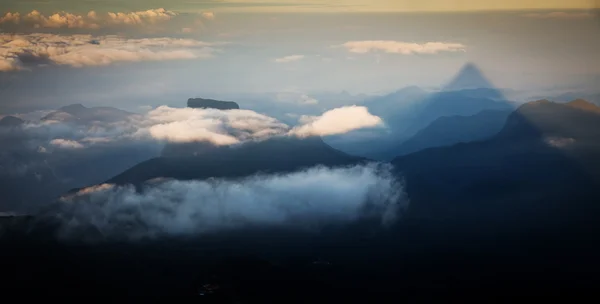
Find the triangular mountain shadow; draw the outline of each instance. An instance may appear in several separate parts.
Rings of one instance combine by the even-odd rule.
[[[484,74],[474,63],[471,62],[464,65],[461,69],[454,77],[451,81],[444,86],[442,90],[445,91],[472,90],[470,89],[495,89],[495,86],[491,82]]]
[[[352,151],[347,152],[357,155],[388,161],[398,156],[431,147],[451,145],[457,143],[484,139],[495,135],[502,127],[506,117],[516,108],[504,95],[502,91],[498,89],[486,78],[481,70],[473,63],[467,63],[446,86],[445,90],[421,95],[419,99],[411,101],[409,107],[401,108],[397,113],[372,113],[382,116],[391,131],[389,136],[378,146],[373,142],[366,146],[375,146],[377,150],[362,154]],[[409,147],[404,147],[403,143],[413,140]],[[389,103],[386,96],[383,100]],[[471,131],[478,128],[477,132]]]

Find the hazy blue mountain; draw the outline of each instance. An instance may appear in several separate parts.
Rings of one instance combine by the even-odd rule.
[[[461,116],[471,116],[486,110],[509,111],[516,107],[503,96],[503,91],[495,88],[477,67],[470,62],[459,71],[442,91],[432,92],[427,92],[417,87],[408,87],[388,95],[367,100],[364,105],[368,107],[370,112],[383,118],[387,128],[386,130],[374,130],[367,134],[363,131],[354,132],[340,136],[324,139],[332,146],[348,153],[381,160],[387,160],[398,155],[402,152],[393,150],[440,117]]]
[[[468,142],[486,139],[498,133],[503,127],[507,118],[511,111],[499,110],[485,110],[471,116],[446,116],[438,118],[428,126],[421,130],[411,138],[404,142],[387,153],[386,158],[393,154],[400,156],[419,151],[427,148],[436,147],[447,146],[463,142]]]

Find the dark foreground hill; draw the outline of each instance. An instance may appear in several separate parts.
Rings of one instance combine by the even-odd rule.
[[[240,177],[252,175],[260,172],[269,173],[290,172],[318,165],[335,166],[342,166],[355,164],[365,159],[354,157],[334,149],[324,143],[320,137],[301,138],[281,136],[258,142],[251,142],[236,146],[213,147],[210,152],[196,156],[178,157],[160,157],[143,162],[107,181],[108,183],[125,184],[138,184],[151,179],[162,177],[184,180],[195,179],[204,179],[212,177]]]

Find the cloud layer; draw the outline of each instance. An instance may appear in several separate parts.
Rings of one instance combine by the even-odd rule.
[[[160,181],[150,185],[140,193],[131,187],[122,187],[111,185],[103,185],[82,190],[78,193],[61,199],[57,211],[48,215],[59,220],[61,237],[72,238],[95,230],[101,238],[114,238],[135,239],[165,236],[191,236],[234,229],[262,226],[293,227],[304,229],[321,227],[325,225],[342,224],[365,218],[379,218],[384,225],[393,222],[401,209],[408,205],[401,185],[394,178],[388,165],[371,164],[346,168],[331,169],[323,167],[316,167],[308,170],[282,175],[259,175],[239,180],[185,181]]]
[[[8,12],[2,17],[0,17],[0,28],[5,27],[10,27],[21,26],[29,28],[60,28],[83,29],[97,29],[114,26],[152,26],[167,22],[179,16],[178,13],[161,8],[141,11],[127,12],[111,12],[100,14],[94,11],[89,11],[87,14],[81,15],[65,12],[57,12],[47,16],[36,10],[26,14]],[[211,12],[203,12],[198,16],[209,21],[215,19],[215,14]]]
[[[415,43],[387,40],[373,40],[369,41],[350,41],[343,44],[342,47],[345,47],[349,52],[362,54],[379,51],[389,53],[406,55],[417,54],[436,54],[442,52],[463,52],[467,49],[465,45],[458,43],[437,42]]]
[[[118,144],[135,141],[160,143],[165,142],[185,143],[194,142],[209,142],[218,146],[239,144],[250,141],[261,141],[276,136],[295,136],[300,137],[333,135],[346,133],[357,129],[383,126],[383,122],[380,118],[369,113],[366,107],[358,106],[342,107],[327,111],[320,116],[301,116],[299,120],[300,124],[293,128],[272,117],[249,110],[230,110],[224,111],[213,109],[175,108],[161,106],[142,115],[123,116],[120,112],[101,111],[97,114],[87,114],[91,119],[77,118],[65,112],[52,113],[45,121],[25,123],[24,131],[40,139],[39,145],[48,148],[78,149],[97,145]]]
[[[65,65],[75,67],[108,65],[117,62],[124,62],[174,60],[202,58],[209,58],[214,50],[209,43],[190,39],[160,38],[134,39],[128,39],[116,36],[104,36],[96,37],[89,35],[70,35],[38,34],[16,35],[0,34],[0,71],[12,71],[25,69],[30,65],[50,64]]]

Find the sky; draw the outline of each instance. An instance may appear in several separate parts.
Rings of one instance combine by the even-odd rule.
[[[84,1],[76,0],[50,0],[44,1],[22,0],[4,0],[3,5],[8,10],[27,10],[36,9],[41,11],[70,10],[103,10],[116,9],[141,10],[150,7],[163,7],[171,10],[186,11],[203,10],[249,12],[297,12],[298,10],[316,12],[372,12],[393,11],[398,12],[415,11],[442,12],[492,10],[552,9],[588,9],[594,7],[595,0],[516,0],[494,1],[468,0],[423,0],[419,1],[399,0],[309,0],[305,1],[295,0],[170,0],[91,0]]]
[[[444,86],[465,63],[475,63],[497,87],[536,91],[552,90],[591,90],[600,83],[600,22],[592,7],[597,7],[593,0],[547,1],[395,1],[390,0],[236,1],[91,0],[85,1],[64,0],[44,1],[3,0],[0,9],[0,113],[20,112],[41,108],[48,109],[72,103],[118,106],[129,110],[160,105],[182,106],[189,97],[220,98],[248,102],[263,100],[263,107],[286,107],[286,111],[301,111],[303,106],[325,111],[327,106],[317,93],[347,91],[353,94],[384,94],[412,85],[435,89]]]

